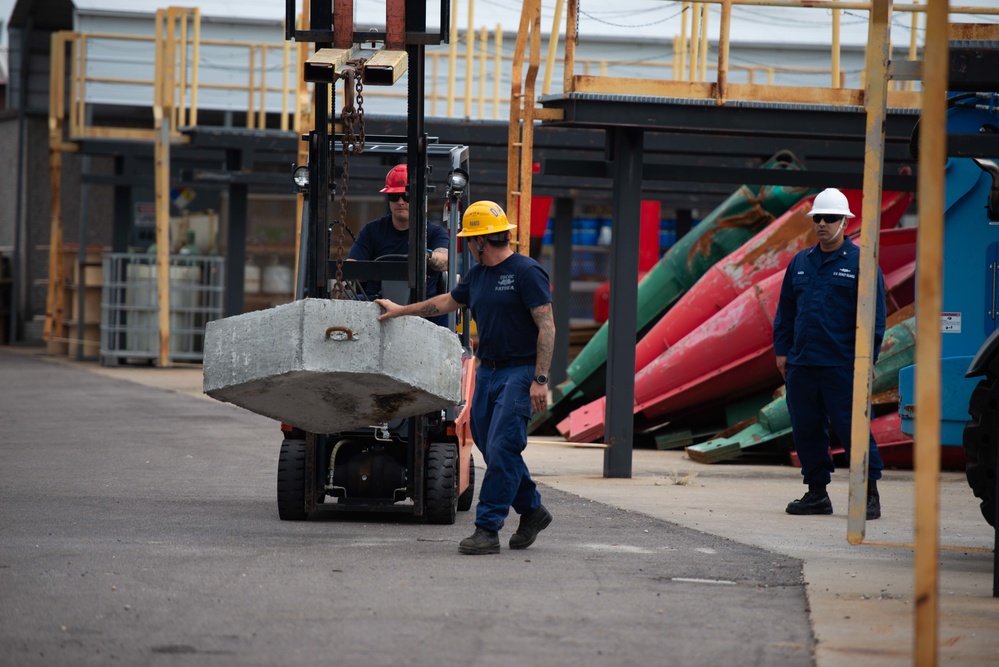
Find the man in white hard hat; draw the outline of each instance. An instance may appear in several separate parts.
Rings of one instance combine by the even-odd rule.
[[[797,254],[786,270],[774,324],[774,348],[778,368],[786,380],[786,394],[794,441],[807,491],[803,497],[788,504],[786,513],[798,515],[833,514],[833,508],[826,489],[834,468],[830,450],[830,425],[849,454],[850,447],[859,263],[859,248],[844,235],[847,219],[854,217],[844,193],[830,187],[815,196],[811,212],[818,244]],[[869,464],[866,519],[877,519],[882,515],[877,484],[884,466],[872,434],[868,434]],[[885,295],[883,277],[878,268],[873,360],[877,360],[885,328]]]

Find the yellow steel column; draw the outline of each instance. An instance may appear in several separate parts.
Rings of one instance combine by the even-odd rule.
[[[502,52],[503,34],[501,25],[497,24],[495,32],[494,75],[493,104],[493,119],[499,119],[499,114],[501,101],[500,96],[500,86],[502,75]]]
[[[557,50],[559,39],[561,18],[564,4],[564,0],[556,0],[556,5],[552,28],[549,35],[547,55],[542,90],[543,95],[549,94],[554,65],[557,55]]]
[[[691,19],[690,50],[689,75],[689,81],[697,81],[698,72],[700,41],[700,6],[699,2],[696,6],[692,4]]]
[[[440,53],[428,53],[427,56],[431,58],[431,69],[429,85],[429,89],[426,94],[430,101],[430,106],[429,115],[432,117],[437,117],[438,86],[439,77],[438,73]]]
[[[172,127],[180,128],[188,123],[185,109],[187,94],[187,78],[188,16],[186,12],[179,17],[180,41],[178,55],[179,53],[179,79],[177,83],[177,93],[176,98],[178,102],[174,109]]]
[[[468,17],[468,25],[466,33],[466,44],[467,48],[466,55],[465,90],[464,101],[465,99],[464,114],[465,118],[471,118],[471,96],[472,76],[474,64],[474,49],[475,35],[473,19],[474,13],[474,0],[469,0]]]
[[[910,41],[908,57],[910,61],[915,61],[918,56],[918,39],[919,21],[920,13],[914,10],[911,15]],[[915,91],[916,80],[910,80],[906,82],[905,90]],[[913,0],[913,4],[918,5],[920,0]]]
[[[681,31],[679,41],[679,50],[675,56],[679,58],[678,68],[679,72],[678,80],[682,80],[686,74],[687,40],[688,36],[687,34],[688,18],[691,12],[691,4],[685,1],[682,6],[681,19]]]
[[[159,366],[169,367],[170,311],[169,259],[170,255],[169,222],[169,199],[170,131],[173,105],[174,83],[173,70],[175,62],[174,39],[176,8],[171,9],[157,11],[156,32],[156,61],[154,119],[155,126],[154,145],[154,177],[156,217],[157,281],[159,337]]]
[[[254,129],[254,120],[255,122],[254,107],[255,77],[255,58],[257,46],[252,43],[249,47],[248,80],[247,84],[248,96],[248,104],[246,114],[246,129]]]
[[[449,45],[449,66],[447,100],[446,116],[452,119],[454,112],[456,68],[458,31],[457,24],[458,0],[452,0]]]
[[[720,23],[717,68],[717,102],[724,105],[726,97],[728,78],[731,14],[732,4],[731,0],[723,0]]]
[[[888,71],[890,56],[890,23],[893,0],[873,0],[870,15],[866,53],[866,68],[869,74],[865,97],[866,121],[863,200],[858,287],[853,395],[848,522],[848,541],[852,544],[862,543],[865,533],[867,476],[869,464],[870,400],[873,366],[873,338],[877,291],[877,265],[883,168]]]
[[[576,23],[578,15],[578,0],[569,0],[568,9],[566,19],[566,32],[564,62],[563,81],[563,93],[566,94],[575,90],[574,84],[575,50],[577,38]]]
[[[922,116],[920,120],[918,185],[919,217],[917,293],[919,298],[917,316],[915,398],[917,406],[914,441],[915,486],[914,623],[914,664],[920,667],[934,667],[938,660],[938,592],[940,429],[940,389],[942,274],[944,191],[946,152],[946,95],[948,76],[948,0],[928,0],[923,65],[923,83]]]
[[[530,23],[529,64],[525,80],[522,115],[523,126],[521,136],[522,145],[520,164],[520,184],[518,240],[519,244],[518,251],[524,255],[529,255],[533,174],[533,148],[535,95],[537,76],[540,65],[540,32],[541,0],[532,0],[529,5],[525,3],[530,9]]]
[[[258,95],[259,102],[257,128],[260,129],[266,129],[266,99],[267,77],[267,53],[268,49],[266,45],[261,45],[260,50],[260,71]]]
[[[170,118],[168,114],[164,114],[155,135],[155,187],[157,262],[157,279],[159,335],[159,366],[165,367],[170,365],[169,356],[170,326],[170,297],[169,268],[170,254],[169,221]]]
[[[478,112],[477,119],[484,119],[485,99],[486,64],[488,57],[488,42],[489,36],[487,28],[483,26],[479,31],[480,39],[480,53],[478,75],[479,82],[478,97]]]
[[[49,101],[49,145],[51,197],[49,258],[45,321],[43,331],[43,337],[52,352],[61,334],[63,316],[60,289],[64,281],[63,265],[60,253],[63,235],[61,213],[61,179],[62,149],[65,114],[65,56],[67,40],[72,39],[72,33],[61,32],[52,34],[51,41],[50,88]]]
[[[699,67],[699,75],[698,80],[702,82],[706,80],[706,74],[708,45],[709,5],[706,3],[702,3],[701,39]]]
[[[193,36],[192,59],[191,92],[190,114],[189,121],[190,125],[197,126],[198,122],[198,102],[200,49],[201,37],[200,33],[201,25],[200,9],[196,7],[193,10]]]
[[[519,203],[521,194],[520,173],[520,163],[524,159],[521,132],[523,117],[523,60],[529,26],[529,4],[539,0],[525,0],[518,29],[513,58],[511,76],[511,89],[508,131],[508,161],[506,211],[509,221],[513,224],[518,224]]]
[[[832,11],[831,67],[832,88],[840,88],[840,42],[841,10],[835,7]]]

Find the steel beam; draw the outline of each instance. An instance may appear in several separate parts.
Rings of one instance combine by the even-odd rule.
[[[243,313],[245,264],[246,256],[246,232],[248,225],[248,188],[245,183],[233,182],[229,185],[229,195],[227,229],[227,246],[225,268],[225,284],[223,313],[226,318]],[[241,151],[234,150],[229,152],[226,167],[231,171],[242,170],[243,158]]]
[[[637,128],[615,127],[607,132],[615,166],[613,206],[614,230],[611,249],[609,330],[607,363],[605,429],[604,476],[630,478],[632,473],[632,459],[634,424],[634,407],[638,265],[640,233],[641,175],[643,159],[643,131]]]
[[[593,128],[627,126],[652,131],[686,132],[701,135],[719,134],[779,138],[783,140],[823,137],[830,140],[863,142],[865,127],[863,109],[859,107],[833,107],[806,105],[773,104],[729,101],[724,107],[713,102],[677,100],[665,102],[642,98],[575,93],[565,98],[544,101],[545,108],[560,109],[564,114],[564,120],[549,122],[553,126],[588,127]],[[885,135],[908,137],[919,112],[915,110],[888,110]]]

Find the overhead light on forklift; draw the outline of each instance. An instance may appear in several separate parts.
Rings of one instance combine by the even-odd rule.
[[[293,170],[293,180],[298,191],[303,193],[307,191],[309,186],[309,169],[307,165],[303,166],[296,166]]]
[[[467,172],[465,170],[458,168],[453,168],[448,177],[448,184],[453,196],[460,197],[464,191],[468,184],[469,177]]]

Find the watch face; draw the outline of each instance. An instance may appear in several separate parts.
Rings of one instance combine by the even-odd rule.
[[[548,376],[546,375],[540,375],[536,376],[535,381],[540,384],[547,384],[548,380]]]

